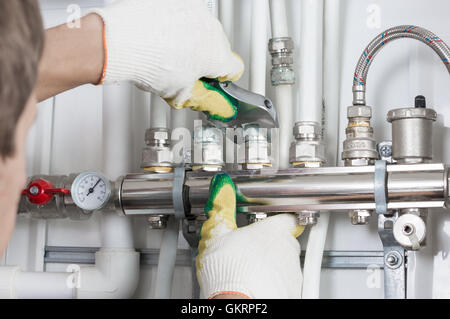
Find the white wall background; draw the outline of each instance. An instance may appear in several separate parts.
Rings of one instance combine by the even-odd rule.
[[[435,126],[434,147],[435,160],[450,163],[450,149],[445,141],[450,140],[450,79],[439,58],[425,45],[409,40],[400,40],[390,44],[375,58],[368,80],[367,100],[374,110],[374,126],[377,140],[390,139],[390,127],[385,120],[386,112],[392,108],[412,106],[414,97],[419,94],[425,95],[429,104],[440,114]],[[35,125],[30,133],[28,147],[28,175],[42,174],[65,174],[92,169],[101,171],[104,160],[115,160],[102,158],[102,124],[103,100],[102,87],[84,86],[57,96],[39,105],[39,115]],[[351,90],[354,67],[362,51],[372,38],[385,29],[399,24],[416,24],[437,33],[445,42],[450,43],[450,23],[448,19],[450,0],[342,0],[343,5],[342,56],[342,77],[339,126],[340,144],[345,137],[344,130],[347,123],[346,108],[352,101]],[[43,265],[42,253],[45,245],[62,246],[100,246],[99,219],[95,216],[86,221],[55,220],[43,221],[20,217],[9,247],[0,264],[19,265],[29,271],[65,271],[65,265]],[[410,258],[408,289],[408,297],[450,297],[450,218],[447,211],[436,210],[429,214],[427,247]],[[346,214],[332,215],[326,249],[341,250],[382,250],[381,244],[378,238],[375,218],[366,226],[352,226]],[[368,288],[366,282],[370,274],[364,270],[326,270],[322,273],[321,296],[328,298],[381,298],[383,294],[382,275],[379,288]],[[129,103],[123,106],[129,108],[132,131],[128,143],[123,149],[129,154],[132,165],[130,171],[138,171],[145,130],[149,125],[150,95],[140,91],[128,84],[122,84],[120,90],[131,91]],[[241,55],[249,66],[249,45],[251,0],[235,1],[235,21],[233,39],[233,49]],[[41,0],[46,28],[65,22],[69,14],[66,10],[70,3],[80,4],[84,11],[90,7],[104,5],[102,0],[71,1]],[[135,242],[137,248],[159,248],[161,232],[147,229],[145,218],[135,218]],[[177,267],[172,297],[189,298],[191,291],[191,280],[190,269],[186,267]],[[152,286],[156,273],[154,267],[142,267],[140,284],[135,297],[146,298],[153,296]],[[300,42],[300,0],[289,0],[289,19],[290,29],[297,46]],[[248,87],[248,71],[238,83],[244,87]],[[306,234],[301,239],[302,247],[306,247],[305,243],[307,238]],[[186,243],[180,239],[180,247],[187,248]],[[268,81],[268,95],[273,92]]]

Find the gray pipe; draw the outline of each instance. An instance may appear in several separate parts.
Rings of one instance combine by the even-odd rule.
[[[179,233],[179,220],[174,217],[176,216],[170,216],[167,225],[167,227],[164,232],[160,249],[160,255],[159,255],[155,289],[155,299],[170,299],[171,297],[173,278],[175,267]]]

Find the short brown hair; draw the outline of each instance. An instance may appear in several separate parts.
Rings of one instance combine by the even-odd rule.
[[[43,50],[44,40],[44,34],[42,20],[40,12],[39,5],[37,0],[1,0],[0,3],[0,158],[4,159],[14,154],[14,139],[15,127],[34,88],[37,79],[38,65]]]

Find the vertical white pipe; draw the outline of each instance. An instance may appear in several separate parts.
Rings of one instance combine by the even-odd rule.
[[[325,24],[324,39],[324,77],[323,81],[324,89],[325,118],[326,128],[324,139],[327,146],[327,160],[330,165],[336,164],[337,160],[338,130],[340,87],[340,30],[341,26],[340,21],[340,0],[325,0],[324,17]],[[303,298],[308,299],[319,299],[321,266],[330,216],[330,212],[322,212],[318,222],[311,230],[308,241],[305,259],[303,290]]]
[[[132,134],[132,128],[130,107],[131,99],[131,86],[127,83],[112,85],[103,85],[103,141],[102,145],[103,149],[103,171],[109,178],[113,180],[122,175],[131,171],[132,167],[130,158]]]
[[[289,167],[289,148],[292,137],[293,117],[293,85],[279,85],[275,87],[275,104],[277,111],[280,126],[279,129],[278,156],[279,154],[278,165],[280,169],[285,169]],[[286,6],[286,0],[270,0],[271,25],[272,35],[273,38],[284,37],[289,37]]]
[[[131,151],[131,146],[132,128],[130,107],[131,99],[131,85],[126,83],[115,85],[103,85],[103,171],[106,176],[112,180],[116,179],[120,176],[132,170],[131,159],[129,155]],[[118,216],[115,211],[102,213],[101,225],[103,245],[108,248],[134,248],[133,244],[132,227],[130,218],[126,217]]]
[[[176,261],[176,257],[178,245],[179,227],[180,221],[173,216],[168,219],[167,227],[164,231],[162,242],[160,249],[160,255],[159,255],[157,272],[155,294],[155,298],[160,299],[167,299],[171,298],[171,292]]]
[[[204,0],[205,2],[205,4],[208,9],[214,17],[218,18],[219,12],[218,0]]]
[[[167,110],[169,106],[168,105],[162,98],[155,94],[151,94],[150,117],[150,127],[153,128],[167,128]]]
[[[329,221],[329,212],[321,212],[317,224],[312,227],[308,239],[305,258],[303,283],[302,298],[305,299],[319,299],[321,268],[324,248]]]
[[[252,22],[251,38],[250,77],[250,90],[261,95],[265,95],[266,87],[266,74],[267,52],[268,34],[267,36],[268,18],[268,0],[252,0],[252,12],[251,16]]]
[[[341,58],[342,54],[341,41],[341,30],[342,26],[341,19],[341,0],[326,0],[324,12],[325,25],[324,38],[324,77],[323,81],[324,89],[323,95],[325,110],[325,130],[324,139],[326,147],[326,156],[329,166],[337,165],[339,158],[338,154],[339,144],[339,119],[341,75]]]
[[[323,0],[302,0],[301,13],[301,41],[300,48],[299,75],[299,98],[300,98],[298,111],[296,117],[297,121],[314,121],[320,123],[322,122],[322,53],[323,25]]]
[[[271,25],[272,35],[273,38],[284,37],[289,37],[287,18],[286,4],[286,0],[270,0]]]
[[[234,0],[220,0],[219,5],[220,5],[219,10],[219,16],[225,32],[229,40],[231,45],[232,45],[233,41],[234,27]]]

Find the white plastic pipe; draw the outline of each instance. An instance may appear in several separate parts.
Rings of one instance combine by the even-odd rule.
[[[284,37],[289,37],[287,18],[286,4],[286,0],[270,0],[271,27],[272,33],[272,38]]]
[[[325,0],[325,5],[324,18],[325,22],[324,43],[324,76],[324,96],[326,127],[325,141],[327,145],[327,160],[332,165],[336,164],[337,160],[338,128],[340,88],[340,30],[341,26],[340,21],[340,0]],[[311,228],[306,251],[304,270],[303,293],[303,299],[319,299],[321,267],[323,255],[330,217],[330,212],[322,212],[317,225]]]
[[[342,51],[341,42],[342,44],[341,31],[342,26],[341,19],[341,15],[342,9],[341,4],[341,0],[326,0],[324,12],[325,25],[324,36],[324,77],[323,81],[324,89],[323,93],[326,130],[325,129],[324,139],[326,146],[326,157],[330,166],[338,165],[339,155],[338,157],[339,139],[339,116],[341,77],[341,61]]]
[[[293,118],[293,85],[279,85],[275,87],[275,103],[277,110],[279,125],[279,135],[278,152],[279,156],[278,161],[278,165],[280,169],[285,169],[289,167],[289,149],[292,138]],[[287,19],[286,0],[271,0],[270,4],[272,38],[284,37],[288,37],[289,36]]]
[[[110,299],[124,299],[132,297],[137,287],[139,280],[139,253],[133,249],[127,248],[121,249],[103,248],[95,254],[95,267],[82,267],[79,276],[79,281],[80,285],[76,292],[76,298],[83,299],[91,299],[95,298]]]
[[[167,111],[169,106],[168,105],[162,98],[155,94],[151,94],[150,118],[150,127],[153,128],[167,128]]]
[[[252,22],[251,36],[250,79],[250,90],[261,95],[265,95],[266,87],[266,75],[267,51],[268,37],[267,33],[268,21],[268,13],[269,9],[268,0],[252,0],[252,12],[251,16]]]
[[[317,224],[311,228],[311,230],[308,239],[305,257],[304,270],[303,282],[302,299],[319,299],[321,269],[323,254],[329,222],[329,212],[321,212]]]
[[[297,121],[314,121],[320,123],[322,122],[322,58],[323,54],[322,50],[323,26],[323,0],[302,0],[301,11],[301,27],[300,34],[301,38],[299,64],[299,107],[296,117]]]
[[[219,16],[225,32],[231,44],[233,43],[234,25],[234,0],[220,0],[219,5]]]
[[[34,272],[22,272],[18,266],[5,266],[0,268],[0,299],[15,299],[19,298],[24,299],[38,298],[43,299],[68,299],[73,298],[75,292],[74,289],[67,285],[71,273],[56,273]]]
[[[160,299],[171,299],[171,293],[177,253],[179,232],[179,220],[172,216],[168,220],[167,226],[164,232],[160,249],[160,256],[159,254],[155,292],[155,298]]]
[[[208,9],[214,17],[218,18],[219,12],[218,0],[204,0],[205,2],[205,4]]]

